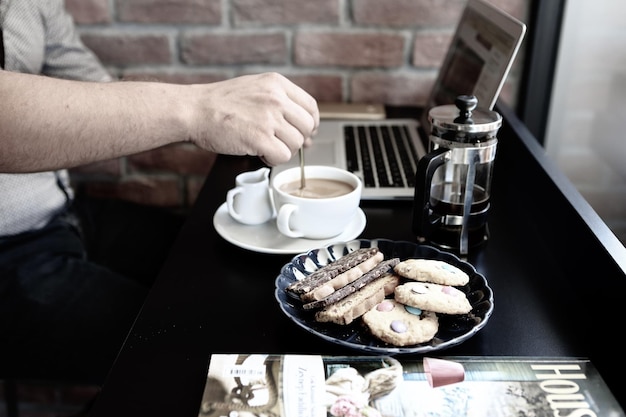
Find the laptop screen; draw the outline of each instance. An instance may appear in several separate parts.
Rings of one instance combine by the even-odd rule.
[[[478,99],[480,107],[492,109],[497,99],[523,38],[526,29],[523,23],[482,1],[470,0],[460,21],[431,93],[425,112],[425,117],[431,107],[447,104],[453,104],[456,97],[462,94],[474,94]]]

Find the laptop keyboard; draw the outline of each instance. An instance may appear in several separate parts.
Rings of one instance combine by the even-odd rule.
[[[365,187],[415,187],[415,173],[418,159],[416,150],[410,138],[408,127],[404,125],[347,125],[343,127],[346,149],[347,169],[360,175]]]

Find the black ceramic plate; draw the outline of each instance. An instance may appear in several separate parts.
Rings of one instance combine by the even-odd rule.
[[[433,247],[407,242],[382,239],[374,240],[365,240],[361,239],[327,246],[295,256],[290,263],[284,265],[276,281],[275,295],[283,312],[295,323],[310,332],[328,341],[361,351],[386,354],[417,353],[425,353],[444,349],[457,345],[470,338],[485,326],[493,310],[493,293],[486,280],[472,265],[447,252],[443,252]],[[392,346],[372,337],[365,329],[360,319],[356,320],[349,325],[340,325],[332,323],[319,323],[314,320],[314,312],[302,309],[301,302],[286,293],[285,288],[291,283],[356,249],[377,246],[383,253],[386,259],[397,257],[403,260],[410,258],[418,258],[435,259],[445,261],[461,269],[470,276],[469,284],[458,288],[465,292],[473,308],[469,315],[439,315],[439,330],[434,339],[426,343],[402,347]]]

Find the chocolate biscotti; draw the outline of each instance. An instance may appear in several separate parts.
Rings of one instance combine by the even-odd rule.
[[[338,275],[365,261],[379,252],[378,248],[373,247],[371,248],[361,248],[349,253],[338,259],[324,266],[302,279],[294,282],[286,288],[287,292],[299,297],[303,294],[310,292],[334,278]]]
[[[319,309],[335,303],[341,300],[347,296],[354,293],[391,270],[399,262],[399,258],[394,258],[392,259],[382,261],[371,270],[353,282],[335,291],[325,298],[307,303],[302,306],[306,310]]]
[[[316,312],[315,317],[316,321],[321,322],[332,322],[338,324],[345,325],[349,324],[364,314],[369,310],[382,301],[389,295],[394,293],[394,289],[400,283],[400,277],[390,271],[364,287],[343,299]]]

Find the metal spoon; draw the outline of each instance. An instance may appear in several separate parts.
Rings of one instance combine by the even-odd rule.
[[[301,177],[301,181],[300,190],[304,189],[306,185],[305,172],[304,151],[302,147],[299,150],[300,165]]]

